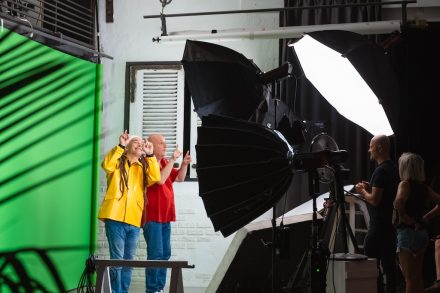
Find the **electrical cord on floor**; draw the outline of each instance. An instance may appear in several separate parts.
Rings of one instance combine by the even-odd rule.
[[[94,255],[90,255],[88,259],[86,261],[86,265],[84,270],[81,276],[80,280],[78,284],[77,291],[79,293],[94,293],[95,289],[95,288],[92,281],[93,274],[97,271],[95,271],[95,257]]]

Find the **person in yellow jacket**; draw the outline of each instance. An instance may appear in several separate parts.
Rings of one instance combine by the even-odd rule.
[[[125,131],[119,138],[119,145],[115,146],[106,156],[102,163],[102,168],[105,170],[107,179],[107,191],[99,211],[98,218],[104,222],[106,235],[109,243],[110,259],[134,259],[139,236],[144,204],[146,188],[151,185],[160,181],[160,167],[153,153],[153,145],[149,142],[138,136],[131,136]],[[110,270],[112,293],[123,293],[128,292],[131,280],[132,269],[127,267],[115,267]]]

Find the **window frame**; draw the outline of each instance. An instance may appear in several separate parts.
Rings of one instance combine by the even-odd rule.
[[[130,131],[129,127],[130,123],[130,104],[134,99],[136,88],[136,75],[137,71],[147,69],[182,69],[182,63],[177,61],[156,61],[154,62],[126,62],[125,83],[124,121],[124,129]],[[184,82],[183,99],[183,129],[177,131],[182,131],[183,145],[178,147],[183,151],[183,157],[187,150],[194,150],[196,142],[194,140],[197,136],[197,125],[194,125],[194,120],[191,97],[186,82]],[[196,163],[196,157],[194,152],[190,151],[194,162],[190,164],[185,181],[197,181],[195,169]],[[193,139],[193,146],[191,146],[191,139]]]

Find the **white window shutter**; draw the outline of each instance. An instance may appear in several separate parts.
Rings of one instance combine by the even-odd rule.
[[[196,156],[196,151],[195,146],[197,142],[197,127],[201,126],[202,122],[195,111],[194,110],[194,106],[191,98],[191,119],[190,148],[190,152],[192,157],[192,161],[190,171],[190,175],[189,173],[190,178],[197,178],[197,176],[195,166],[197,165]]]
[[[183,68],[178,69],[172,68],[155,68],[151,69],[145,68],[136,71],[135,77],[136,81],[136,85],[134,93],[134,100],[130,105],[130,132],[144,137],[154,133],[159,133],[165,136],[167,147],[167,158],[171,155],[177,144],[182,151],[183,143],[183,122],[184,100],[184,79]]]

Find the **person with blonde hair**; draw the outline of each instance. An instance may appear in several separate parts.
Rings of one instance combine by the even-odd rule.
[[[394,204],[397,214],[396,226],[397,232],[397,252],[400,266],[406,285],[406,293],[420,293],[424,291],[423,276],[423,260],[425,251],[429,243],[429,236],[426,227],[426,215],[430,213],[429,201],[433,201],[440,205],[440,195],[433,191],[429,186],[425,184],[425,178],[424,161],[420,155],[414,153],[406,152],[401,155],[398,162],[400,181]]]
[[[106,235],[109,243],[110,259],[133,259],[135,255],[137,245],[140,232],[144,203],[144,195],[148,186],[160,181],[160,167],[153,153],[153,145],[147,141],[138,136],[131,136],[125,131],[119,138],[119,145],[115,146],[105,157],[102,163],[102,168],[105,170],[107,179],[107,190],[99,211],[98,218],[104,222]],[[132,268],[126,267],[112,267],[110,273],[112,293],[124,293],[128,292],[131,281]]]

